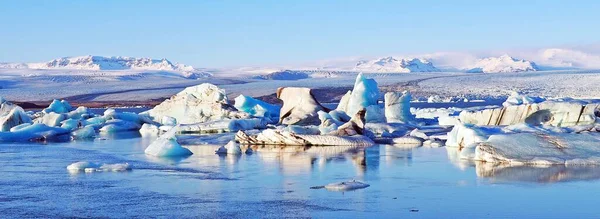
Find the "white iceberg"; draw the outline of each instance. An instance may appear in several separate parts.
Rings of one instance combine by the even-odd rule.
[[[131,170],[131,166],[127,163],[105,164],[101,164],[84,161],[80,161],[69,165],[68,167],[67,165],[67,170],[71,173],[75,173],[84,172],[88,173],[97,172],[123,172]]]
[[[179,124],[191,124],[218,120],[227,119],[236,119],[249,118],[249,114],[244,112],[237,111],[234,107],[228,104],[227,97],[225,91],[212,84],[204,83],[199,85],[186,88],[182,91],[171,97],[147,112],[147,114],[156,120],[168,116],[175,118]]]
[[[552,133],[519,133],[515,134],[505,134],[493,135],[485,142],[477,144],[475,151],[475,160],[479,160],[492,163],[506,163],[514,165],[521,165],[525,164],[532,165],[553,165],[557,164],[568,165],[595,165],[600,164],[600,147],[597,146],[600,139],[600,135],[596,134],[574,134]]]
[[[410,106],[411,94],[407,91],[401,92],[403,93],[397,92],[388,92],[384,95],[385,105],[385,117],[388,123],[396,122],[407,123],[411,122],[415,119],[414,115],[410,111]]]
[[[320,121],[317,112],[322,111],[329,112],[329,109],[325,108],[317,101],[309,88],[293,87],[280,87],[277,91],[277,98],[283,101],[283,105],[281,108],[279,122],[286,125],[318,125]]]
[[[0,132],[5,132],[10,131],[10,129],[16,126],[26,123],[31,123],[32,121],[30,117],[26,114],[22,108],[6,101],[2,101],[4,102],[0,102]]]
[[[193,153],[188,149],[183,147],[177,142],[177,138],[175,136],[177,128],[173,128],[159,137],[146,148],[145,151],[146,154],[158,157],[169,157],[188,156]]]
[[[139,130],[141,136],[158,136],[160,132],[159,127],[153,124],[149,124],[145,123],[147,124],[143,124]]]
[[[470,148],[475,147],[476,142],[477,143],[486,141],[492,134],[502,133],[501,128],[487,127],[478,127],[473,125],[465,124],[456,124],[451,131],[447,133],[447,137],[446,146],[451,146],[463,148],[466,147]]]
[[[43,117],[36,119],[35,123],[40,123],[53,127],[57,127],[61,126],[61,122],[67,119],[65,115],[66,114],[62,114],[53,112],[50,112],[45,114],[44,113]]]
[[[507,106],[521,105],[526,104],[530,104],[539,103],[545,101],[545,98],[540,97],[528,96],[527,96],[515,91],[514,90],[511,94],[507,99],[502,105],[506,107]]]
[[[595,113],[600,105],[596,104],[584,104],[580,102],[570,101],[546,101],[540,103],[517,105],[511,105],[500,108],[482,110],[473,112],[469,111],[462,111],[459,116],[460,122],[468,124],[473,124],[481,126],[496,125],[494,126],[511,125],[525,123],[533,125],[550,125],[560,127],[566,127],[580,125],[587,125],[595,123],[596,119]]]

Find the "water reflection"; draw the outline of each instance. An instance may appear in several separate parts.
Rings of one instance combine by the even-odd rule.
[[[193,153],[192,162],[206,166],[214,166],[219,163],[229,167],[227,169],[236,169],[236,165],[240,165],[240,162],[248,163],[258,161],[260,165],[271,168],[276,167],[281,173],[292,175],[296,174],[309,173],[314,171],[321,172],[327,168],[342,163],[349,163],[354,167],[354,171],[357,176],[361,176],[370,170],[374,171],[378,170],[381,162],[385,162],[386,165],[410,165],[412,162],[412,152],[413,148],[402,148],[389,145],[377,145],[369,147],[345,146],[290,146],[268,145],[241,145],[242,151],[245,151],[249,146],[254,152],[253,154],[229,155],[214,155],[219,146],[215,145],[187,145],[186,148],[190,149]],[[255,159],[246,159],[253,155]]]
[[[525,182],[538,183],[551,183],[594,180],[600,179],[600,166],[576,166],[554,165],[543,166],[527,165],[514,165],[502,163],[489,163],[478,161],[471,161],[460,158],[463,151],[455,147],[446,147],[449,161],[461,170],[466,171],[473,167],[478,178],[486,179],[491,183]]]
[[[480,162],[476,162],[476,172],[478,177],[489,179],[492,183],[501,182],[523,182],[546,183],[551,183],[577,181],[596,180],[600,179],[600,167],[596,166],[567,166],[563,165],[541,166],[512,166],[508,164],[496,164]]]

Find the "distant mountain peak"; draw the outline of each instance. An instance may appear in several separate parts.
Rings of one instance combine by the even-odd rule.
[[[389,56],[373,60],[366,60],[360,61],[356,64],[354,69],[358,71],[371,72],[388,72],[390,73],[395,72],[399,73],[418,72],[439,72],[440,70],[436,68],[433,64],[425,59],[411,58],[413,59],[397,58]]]
[[[506,54],[497,57],[489,57],[477,60],[473,65],[467,68],[467,72],[480,73],[503,73],[516,72],[535,71],[539,70],[538,66],[534,62],[520,59],[516,59]]]

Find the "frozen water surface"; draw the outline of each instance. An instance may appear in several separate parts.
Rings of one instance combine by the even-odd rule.
[[[154,139],[140,137],[135,133],[126,133],[115,136],[104,136],[92,141],[78,141],[66,143],[41,144],[33,143],[0,145],[0,212],[13,217],[171,217],[217,217],[226,218],[271,217],[292,217],[349,218],[375,216],[388,218],[409,217],[459,217],[463,218],[516,217],[543,217],[576,218],[595,217],[600,211],[595,207],[596,195],[594,191],[600,191],[600,167],[517,167],[488,165],[456,161],[454,148],[403,148],[387,145],[379,145],[366,148],[344,147],[311,148],[289,147],[283,152],[278,148],[257,148],[253,154],[219,156],[214,154],[219,145],[204,145],[186,146],[195,154],[186,158],[158,158],[145,155],[144,150]],[[130,163],[132,170],[127,172],[69,173],[65,166],[78,161],[86,161],[100,163]],[[310,187],[345,181],[354,179],[370,184],[367,188],[346,192],[310,189]]]

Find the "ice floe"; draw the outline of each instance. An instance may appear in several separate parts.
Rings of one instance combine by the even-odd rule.
[[[107,164],[103,164],[95,163],[84,161],[80,161],[71,164],[67,166],[67,170],[71,173],[76,173],[83,172],[87,173],[100,172],[122,172],[129,171],[132,169],[130,164],[126,163]]]
[[[158,157],[169,157],[188,156],[193,153],[188,149],[183,147],[177,142],[177,138],[174,136],[177,132],[177,128],[173,128],[159,137],[146,148],[145,151],[146,154]]]

